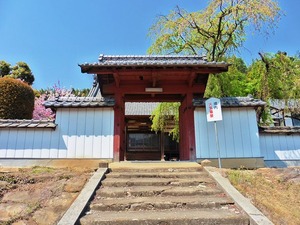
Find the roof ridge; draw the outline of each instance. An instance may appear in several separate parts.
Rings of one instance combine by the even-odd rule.
[[[106,59],[136,59],[134,60],[141,59],[141,60],[148,59],[182,59],[180,58],[189,59],[196,59],[194,58],[200,59],[204,61],[206,61],[206,56],[200,55],[149,55],[151,54],[145,55],[108,55],[100,54],[98,58],[99,61],[102,61]]]

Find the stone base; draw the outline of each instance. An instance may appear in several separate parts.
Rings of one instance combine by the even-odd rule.
[[[43,166],[44,167],[71,167],[92,168],[107,167],[108,163],[112,162],[112,159],[0,159],[0,167],[18,168],[23,167]]]
[[[265,164],[267,168],[268,167],[280,168],[300,166],[300,159],[296,160],[265,160]]]
[[[251,169],[265,167],[264,159],[262,157],[260,158],[222,158],[221,160],[222,168],[244,168]],[[207,160],[211,161],[212,162],[208,164],[210,165],[205,164],[204,166],[207,166],[219,167],[218,163],[218,159],[212,158],[207,158]],[[201,163],[201,161],[206,160],[206,159],[197,159],[197,163]]]

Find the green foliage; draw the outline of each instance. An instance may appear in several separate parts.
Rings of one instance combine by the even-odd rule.
[[[159,104],[158,105],[153,111],[150,117],[151,121],[152,119],[152,124],[151,129],[156,132],[168,132],[170,136],[172,136],[173,140],[175,140],[179,142],[179,110],[180,104],[179,102],[175,102],[171,103],[164,102]]]
[[[260,53],[261,59],[254,61],[250,67],[247,76],[247,82],[246,91],[251,94],[256,98],[262,99],[267,102],[271,99],[280,99],[285,100],[287,103],[289,99],[293,99],[293,101],[297,101],[297,99],[300,99],[300,59],[297,57],[292,57],[288,56],[285,52],[278,52],[275,54],[264,54]],[[267,125],[273,122],[269,113],[269,104],[266,107],[257,111],[262,124]],[[297,107],[295,111],[298,111]]]
[[[4,61],[0,61],[0,77],[3,77],[9,75],[11,70],[10,64]]]
[[[34,100],[35,98],[34,93],[31,87],[22,81],[10,78],[5,77],[0,79],[0,118],[5,119],[31,119],[34,107]]]
[[[276,54],[260,54],[262,59],[254,61],[249,69],[248,78],[248,90],[251,91],[254,96],[261,99],[266,100],[270,98],[275,99],[288,99],[292,98],[297,97],[298,88],[296,84],[300,74],[299,65],[299,59],[295,58],[289,57],[285,54],[279,52]]]
[[[31,85],[33,84],[35,78],[34,77],[31,70],[28,65],[24,62],[20,62],[16,63],[16,65],[12,67],[11,66],[10,64],[4,61],[0,61],[0,77],[4,77],[6,76],[11,77],[15,79],[19,79]]]
[[[35,79],[33,74],[32,74],[31,70],[28,65],[24,62],[19,62],[13,67],[12,68],[11,75],[10,75],[12,78],[19,79],[29,84],[30,85],[32,85]]]
[[[281,15],[280,9],[276,0],[211,0],[205,9],[193,12],[189,12],[178,7],[165,16],[160,16],[155,23],[150,29],[149,34],[154,41],[148,50],[149,54],[206,54],[208,61],[219,61],[227,57],[242,46],[246,38],[246,29],[259,32],[263,31],[267,32],[275,28]],[[247,94],[246,90],[247,86],[245,80],[246,67],[242,60],[233,57],[233,65],[228,72],[218,75],[210,75],[205,95],[207,97],[213,96],[215,97],[230,96],[243,96]]]
[[[276,0],[211,0],[205,9],[193,12],[189,12],[178,7],[165,16],[160,16],[155,24],[151,27],[149,35],[155,40],[148,51],[151,54],[155,53],[162,54],[176,54],[180,53],[191,54],[206,54],[209,60],[218,61],[227,54],[237,49],[242,46],[246,38],[246,27],[253,28],[254,31],[260,31],[264,28],[273,29],[276,25],[280,16],[280,9]]]
[[[262,61],[257,60],[252,63],[252,64],[249,68],[249,70],[247,76],[247,80],[246,91],[250,94],[256,98],[263,99],[263,96],[269,95],[267,93],[266,86],[267,88],[267,79],[266,81],[265,76],[266,70],[265,72],[265,67]]]
[[[245,96],[248,94],[246,90],[247,82],[246,84],[247,67],[243,60],[234,56],[233,56],[226,59],[226,63],[227,62],[232,65],[228,68],[228,72],[214,75],[211,75],[206,88],[205,97],[209,98],[210,97],[218,97],[241,96]]]
[[[54,168],[48,167],[35,166],[33,167],[32,168],[32,173],[34,174],[38,174],[51,173],[55,171]]]
[[[72,95],[73,94],[76,96],[81,97],[85,97],[89,94],[90,90],[90,89],[87,88],[83,89],[74,89],[73,87],[72,91]]]

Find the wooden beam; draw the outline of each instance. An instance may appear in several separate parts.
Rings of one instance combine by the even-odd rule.
[[[182,96],[180,95],[156,95],[152,97],[150,93],[149,95],[142,95],[144,96],[138,95],[125,95],[124,99],[125,99],[126,102],[162,102],[181,102],[182,100]]]
[[[153,72],[164,75],[164,74],[168,74],[172,75],[172,73],[187,72],[191,73],[189,72],[193,71],[198,74],[209,73],[219,73],[228,71],[228,67],[221,66],[213,67],[204,66],[202,67],[190,67],[184,68],[186,67],[165,68],[122,68],[111,68],[93,67],[82,69],[83,74],[84,73],[93,74],[112,74],[117,71],[119,74],[123,75],[130,74],[134,74],[138,73],[138,74],[142,73],[146,75],[151,75]]]
[[[195,84],[191,87],[190,87],[186,84],[166,85],[168,84],[160,85],[160,88],[162,88],[162,92],[160,93],[149,93],[145,92],[145,88],[150,87],[145,84],[137,85],[120,85],[119,88],[112,84],[108,85],[103,85],[103,89],[102,93],[105,95],[106,94],[113,94],[117,92],[118,91],[125,94],[163,94],[161,95],[168,94],[184,94],[188,91],[196,94],[200,94],[204,93],[205,89],[205,85],[203,84]]]

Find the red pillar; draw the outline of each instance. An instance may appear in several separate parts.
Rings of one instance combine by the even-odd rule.
[[[124,100],[122,94],[116,92],[115,97],[114,118],[114,133],[113,154],[113,158],[115,162],[119,162],[120,160],[124,160],[124,156],[125,146],[124,147],[125,141],[125,105]]]
[[[182,160],[186,160],[195,161],[196,159],[195,138],[194,117],[193,97],[193,93],[187,93],[182,103],[181,104],[179,114],[180,112],[180,159]]]
[[[185,126],[184,120],[185,122],[184,113],[184,101],[182,101],[179,110],[179,129],[180,137],[179,142],[180,160],[187,160],[186,158],[185,141]]]

